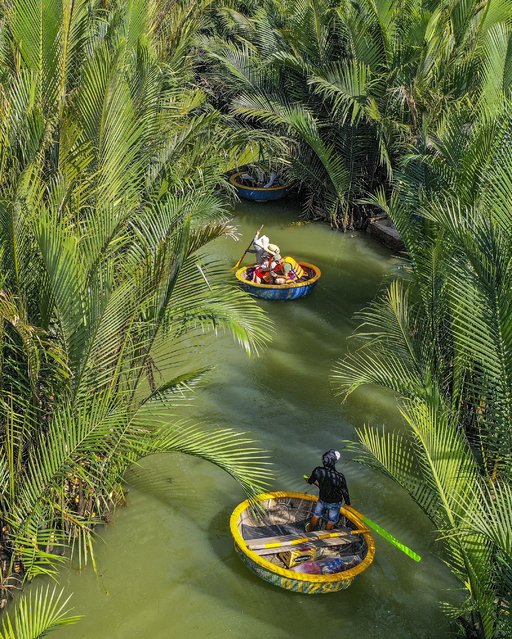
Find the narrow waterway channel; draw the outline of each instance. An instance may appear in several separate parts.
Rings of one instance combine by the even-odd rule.
[[[377,521],[425,558],[419,565],[377,537],[376,562],[344,592],[315,596],[300,595],[273,587],[250,573],[234,554],[228,524],[231,509],[244,498],[241,490],[228,475],[206,463],[176,454],[147,459],[128,474],[129,493],[127,507],[118,511],[96,546],[97,574],[90,568],[80,572],[70,566],[63,571],[61,583],[72,594],[76,611],[86,616],[78,625],[54,632],[55,639],[223,638],[262,639],[308,638],[312,636],[361,637],[368,639],[439,639],[449,636],[449,626],[437,602],[454,598],[454,583],[443,563],[434,557],[429,523],[404,493],[373,471],[342,458],[341,469],[346,475],[354,506]],[[328,384],[333,362],[347,349],[347,338],[355,328],[354,314],[370,302],[386,278],[401,269],[400,261],[366,235],[334,233],[325,224],[291,225],[298,215],[294,205],[240,205],[234,217],[244,237],[240,243],[223,240],[214,248],[225,262],[233,265],[258,225],[265,223],[265,233],[287,253],[319,265],[324,276],[311,297],[293,302],[263,303],[275,328],[272,343],[259,358],[249,358],[226,337],[220,337],[211,352],[215,369],[185,412],[190,419],[246,431],[271,453],[276,476],[273,489],[303,490],[302,476],[320,462],[321,453],[331,447],[342,447],[342,440],[352,438],[355,427],[365,423],[395,425],[399,421],[392,396],[370,389],[358,392],[342,407]]]

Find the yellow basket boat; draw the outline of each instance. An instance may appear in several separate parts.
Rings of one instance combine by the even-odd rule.
[[[356,576],[363,572],[373,561],[375,550],[373,537],[360,518],[360,514],[352,508],[348,509],[342,508],[340,522],[332,531],[318,530],[314,532],[305,532],[305,524],[310,518],[317,498],[311,495],[292,492],[272,492],[258,495],[253,501],[247,500],[238,505],[230,517],[230,527],[237,553],[246,566],[258,576],[271,584],[293,591],[308,594],[317,594],[334,592],[348,588]]]
[[[242,267],[237,270],[235,275],[242,289],[259,298],[274,301],[287,301],[305,297],[311,293],[316,286],[321,276],[321,272],[318,266],[305,262],[298,262],[306,274],[306,278],[302,281],[290,282],[281,285],[257,283],[250,281],[248,277],[248,269],[252,267]]]

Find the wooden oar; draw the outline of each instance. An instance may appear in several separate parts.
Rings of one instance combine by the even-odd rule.
[[[421,556],[416,553],[411,549],[397,539],[390,533],[383,528],[378,524],[367,517],[356,511],[350,506],[345,506],[345,509],[351,512],[361,521],[371,529],[385,539],[391,544],[400,550],[405,554],[417,562],[421,561]],[[303,475],[304,479],[309,479],[308,475]]]
[[[236,263],[233,268],[233,270],[235,270],[239,268],[246,254],[249,250],[253,244],[253,240],[252,239],[250,243],[240,258]],[[258,235],[261,231],[264,225],[261,225],[261,226],[257,232]]]

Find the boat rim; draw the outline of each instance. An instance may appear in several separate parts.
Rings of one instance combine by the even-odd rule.
[[[245,172],[241,171],[231,175],[229,179],[230,183],[238,188],[244,189],[250,191],[260,191],[265,192],[281,190],[290,188],[291,183],[275,187],[269,187],[265,188],[263,187],[249,187],[238,182],[236,178]]]
[[[280,285],[270,284],[262,284],[248,281],[241,274],[247,270],[248,266],[241,267],[236,272],[236,278],[244,284],[252,286],[256,288],[260,288],[268,290],[277,290],[281,291],[293,288],[297,288],[311,285],[319,280],[321,276],[321,270],[316,266],[307,262],[298,262],[301,267],[305,267],[314,271],[315,275],[310,279],[300,282],[292,282]]]
[[[373,561],[375,553],[375,543],[370,532],[361,533],[365,540],[368,548],[366,556],[360,564],[345,571],[331,574],[319,575],[298,572],[279,567],[248,548],[247,543],[238,529],[240,514],[256,501],[262,501],[284,497],[304,499],[308,501],[318,501],[315,496],[304,493],[278,491],[260,494],[239,504],[234,510],[230,518],[230,530],[236,544],[245,555],[262,568],[286,578],[295,580],[319,583],[330,583],[353,578],[365,570]],[[350,505],[350,511],[342,506],[341,513],[360,528],[367,528],[361,519],[362,515]]]

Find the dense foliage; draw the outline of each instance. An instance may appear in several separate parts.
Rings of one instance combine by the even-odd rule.
[[[263,2],[233,2],[219,14],[220,27],[201,41],[212,62],[202,77],[213,95],[222,100],[222,106],[241,122],[251,123],[257,131],[263,128],[289,144],[283,160],[291,177],[302,186],[305,212],[345,229],[364,226],[374,209],[363,200],[378,188],[391,189],[395,174],[411,147],[428,140],[443,123],[447,106],[479,102],[483,108],[493,109],[496,100],[511,87],[510,28],[512,24],[512,5],[503,0],[267,0]]]
[[[447,562],[466,590],[467,599],[460,608],[451,610],[468,631],[468,636],[491,638],[511,636],[509,609],[512,591],[512,458],[511,454],[512,308],[512,226],[508,212],[512,179],[512,156],[509,147],[510,124],[506,115],[501,135],[495,135],[494,124],[474,122],[463,142],[461,131],[449,131],[435,156],[414,157],[414,176],[421,165],[432,180],[430,187],[424,182],[425,197],[411,197],[406,174],[389,202],[380,201],[399,228],[408,250],[411,279],[405,283],[393,282],[373,306],[361,315],[362,325],[358,333],[359,348],[339,363],[334,377],[346,395],[363,384],[377,384],[397,392],[405,425],[404,431],[388,432],[366,426],[358,430],[360,444],[353,447],[358,459],[385,472],[407,490],[431,519],[442,541]],[[460,157],[478,156],[468,176],[454,160],[457,150],[461,146]],[[474,193],[464,193],[466,183]]]
[[[210,334],[227,331],[250,352],[265,343],[267,322],[257,305],[226,281],[223,268],[201,252],[204,246],[217,237],[235,234],[226,217],[228,198],[222,175],[227,162],[246,146],[238,128],[228,128],[221,115],[206,103],[204,93],[193,85],[188,52],[190,37],[202,23],[202,4],[173,4],[172,21],[167,13],[169,2],[78,0],[13,0],[2,5],[0,27],[0,314],[0,561],[2,598],[37,573],[54,573],[66,546],[74,546],[83,562],[91,553],[94,524],[103,522],[121,497],[124,469],[138,459],[153,452],[178,451],[203,457],[228,471],[250,492],[263,482],[263,456],[246,437],[227,429],[194,426],[174,417],[176,402],[204,372],[206,363],[194,355]]]
[[[223,269],[202,250],[214,238],[235,233],[225,214],[232,198],[223,173],[247,160],[247,150],[286,173],[297,185],[307,214],[342,228],[364,227],[369,217],[382,211],[391,217],[405,242],[410,273],[404,282],[393,282],[361,317],[360,347],[338,364],[333,377],[344,395],[365,384],[378,384],[397,392],[405,427],[389,434],[364,426],[354,447],[358,459],[383,471],[405,488],[433,521],[447,562],[468,595],[460,608],[449,610],[469,637],[492,639],[509,636],[512,577],[512,221],[512,118],[512,4],[507,0],[253,0],[214,3],[210,0],[6,0],[0,9],[0,556],[2,596],[37,573],[53,573],[70,545],[84,561],[91,553],[94,524],[104,521],[122,495],[122,477],[129,463],[152,452],[175,450],[201,456],[226,469],[250,491],[266,477],[261,454],[246,438],[231,431],[200,428],[175,419],[175,403],[204,372],[205,362],[195,355],[209,333],[226,329],[249,351],[257,350],[267,338],[260,308],[225,282]],[[20,607],[13,625],[2,636],[40,636],[53,625],[66,622],[65,606],[48,591]]]
[[[432,521],[442,542],[446,561],[463,586],[467,596],[460,607],[447,610],[459,621],[467,637],[486,638],[508,637],[512,632],[510,609],[512,598],[512,392],[512,221],[510,213],[512,170],[510,103],[508,96],[510,35],[508,21],[493,27],[493,50],[489,45],[482,91],[461,102],[448,100],[437,126],[424,128],[396,171],[391,192],[379,188],[367,200],[391,216],[405,242],[410,275],[405,282],[393,282],[371,308],[362,314],[356,349],[337,365],[334,378],[345,395],[365,384],[377,384],[397,392],[405,425],[402,431],[387,432],[367,426],[358,430],[359,444],[352,446],[359,460],[381,470],[407,490]]]

